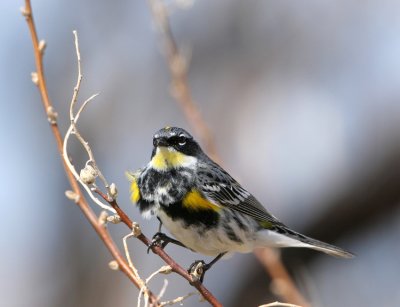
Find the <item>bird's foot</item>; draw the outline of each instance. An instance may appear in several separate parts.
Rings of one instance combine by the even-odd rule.
[[[202,260],[196,260],[195,262],[191,264],[188,270],[187,270],[190,275],[192,279],[192,280],[191,284],[196,282],[199,281],[202,283],[204,279],[205,272],[211,267]]]
[[[167,244],[172,243],[180,246],[185,247],[182,243],[172,238],[161,232],[157,232],[152,238],[152,240],[148,247],[147,252],[148,253],[154,246],[158,246],[164,249]]]
[[[157,232],[152,238],[152,240],[148,247],[147,252],[148,254],[150,250],[151,249],[156,246],[163,248],[169,243],[168,239],[170,239],[168,236],[161,232]]]
[[[226,252],[221,252],[223,253],[218,254],[212,261],[206,264],[203,260],[198,260],[196,261],[189,267],[188,272],[191,275],[192,279],[191,285],[192,284],[196,282],[199,281],[202,283],[204,278],[205,272],[211,268],[214,264],[226,254]]]

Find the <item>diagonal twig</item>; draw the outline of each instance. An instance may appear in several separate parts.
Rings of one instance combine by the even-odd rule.
[[[142,284],[134,274],[117,247],[103,223],[100,222],[86,200],[79,186],[78,182],[69,169],[64,159],[62,159],[65,172],[72,189],[67,195],[76,202],[76,203],[95,230],[115,260],[118,264],[118,268],[131,280],[136,287],[140,288]],[[25,0],[25,6],[21,9],[22,13],[26,20],[30,31],[32,42],[37,72],[33,74],[35,83],[38,87],[44,108],[49,120],[53,134],[55,138],[59,153],[62,157],[63,149],[63,140],[57,122],[56,113],[49,97],[44,74],[43,63],[43,43],[39,42],[33,17],[30,0]],[[159,304],[155,295],[150,292],[150,302],[157,307]]]

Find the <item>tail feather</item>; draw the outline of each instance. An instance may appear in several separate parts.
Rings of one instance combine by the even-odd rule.
[[[355,257],[355,255],[343,249],[327,243],[308,237],[292,230],[285,226],[280,225],[274,228],[273,230],[280,234],[284,235],[292,239],[296,240],[299,244],[287,245],[287,247],[304,247],[320,251],[333,256],[341,258],[351,258]]]
[[[300,239],[300,241],[307,244],[309,246],[306,246],[306,247],[323,252],[330,255],[341,258],[348,258],[346,259],[352,258],[355,256],[354,254],[336,246],[320,241],[315,239],[304,236],[304,238]]]

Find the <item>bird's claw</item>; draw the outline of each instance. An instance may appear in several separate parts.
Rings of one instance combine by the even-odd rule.
[[[190,275],[192,279],[192,283],[190,284],[200,281],[202,284],[204,277],[206,270],[207,272],[208,266],[203,260],[198,260],[191,264],[191,265],[188,270],[187,270]]]
[[[156,246],[163,248],[169,243],[169,237],[163,233],[161,232],[157,232],[152,238],[152,240],[148,247],[147,252],[148,254],[150,250],[151,249]]]

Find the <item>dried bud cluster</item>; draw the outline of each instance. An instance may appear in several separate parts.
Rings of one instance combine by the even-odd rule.
[[[112,215],[107,217],[107,222],[114,223],[112,224],[117,224],[121,222],[121,219],[119,215]]]
[[[132,225],[132,234],[136,237],[137,237],[141,234],[141,230],[139,224],[135,222],[133,222]]]
[[[159,271],[159,273],[164,274],[168,274],[172,272],[172,267],[170,265],[166,265],[162,267],[161,267]]]
[[[56,124],[57,122],[58,113],[57,113],[53,107],[54,106],[49,106],[46,111],[48,120],[51,124]]]
[[[98,175],[98,173],[96,169],[92,166],[89,164],[87,164],[80,172],[80,178],[84,183],[89,185],[94,183]]]

